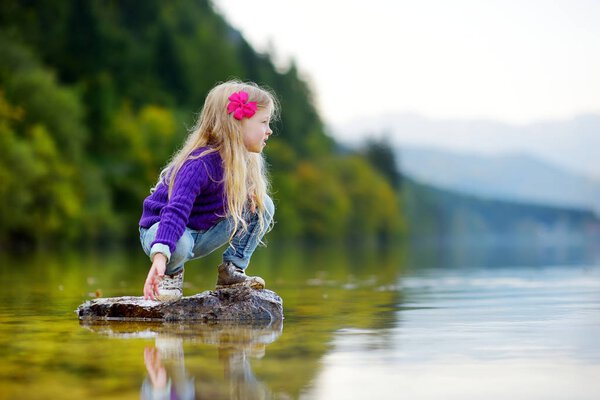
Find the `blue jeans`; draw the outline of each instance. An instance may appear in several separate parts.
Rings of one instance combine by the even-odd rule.
[[[187,261],[208,255],[228,242],[233,228],[233,222],[231,218],[224,218],[208,230],[194,230],[186,227],[185,231],[176,244],[176,248],[166,266],[166,274],[172,275],[181,271]],[[265,227],[261,231],[258,221],[258,214],[245,210],[244,217],[248,225],[247,230],[239,229],[223,254],[223,262],[231,262],[239,268],[246,269],[252,255],[265,233],[273,218],[274,212],[274,203],[268,195],[265,199]],[[150,255],[151,245],[155,238],[160,222],[157,222],[149,228],[140,227],[140,240],[145,254]]]

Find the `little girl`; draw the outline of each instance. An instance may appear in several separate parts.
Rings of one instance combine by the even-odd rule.
[[[261,152],[272,132],[269,125],[271,119],[277,112],[277,103],[273,94],[253,83],[230,81],[218,85],[209,92],[197,122],[184,144],[162,171],[156,185],[143,203],[143,213],[139,223],[142,247],[152,262],[143,290],[145,299],[172,301],[182,297],[184,265],[188,260],[205,256],[225,244],[229,243],[218,269],[217,288],[242,285],[262,290],[265,285],[264,279],[245,275],[245,270],[256,247],[272,224],[275,206],[268,194],[268,181],[265,174],[265,165]]]

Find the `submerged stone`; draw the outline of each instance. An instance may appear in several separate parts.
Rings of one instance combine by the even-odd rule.
[[[246,287],[235,287],[203,292],[189,297],[184,297],[177,301],[167,303],[129,296],[108,298],[101,298],[88,301],[78,307],[76,311],[80,320],[113,320],[150,321],[154,320],[165,321],[202,321],[206,322],[229,321],[279,321],[283,319],[282,299],[274,292],[266,289],[257,290]]]

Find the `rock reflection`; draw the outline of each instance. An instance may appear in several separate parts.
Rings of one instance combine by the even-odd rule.
[[[194,378],[186,371],[183,344],[187,341],[217,346],[219,360],[223,366],[225,380],[228,385],[228,399],[266,399],[274,397],[268,387],[255,376],[249,359],[263,357],[267,345],[277,340],[282,331],[282,322],[278,321],[267,325],[211,324],[164,324],[103,321],[101,322],[81,322],[81,325],[95,332],[113,337],[126,338],[155,338],[154,346],[145,346],[143,357],[147,372],[147,376],[141,386],[141,399],[190,399],[203,398],[207,397],[196,393]],[[226,395],[224,388],[218,388],[219,396]],[[217,393],[212,393],[211,398]]]

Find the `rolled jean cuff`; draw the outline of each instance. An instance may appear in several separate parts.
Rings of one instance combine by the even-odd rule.
[[[228,263],[226,262],[230,262],[232,263],[237,267],[243,270],[244,270],[248,267],[249,263],[249,259],[248,258],[244,259],[236,256],[234,255],[224,255],[223,258],[223,262]]]
[[[149,256],[151,261],[153,261],[153,258],[156,253],[161,253],[165,255],[167,259],[167,264],[170,260],[171,256],[171,252],[169,246],[165,244],[161,243],[156,243],[151,247]]]

